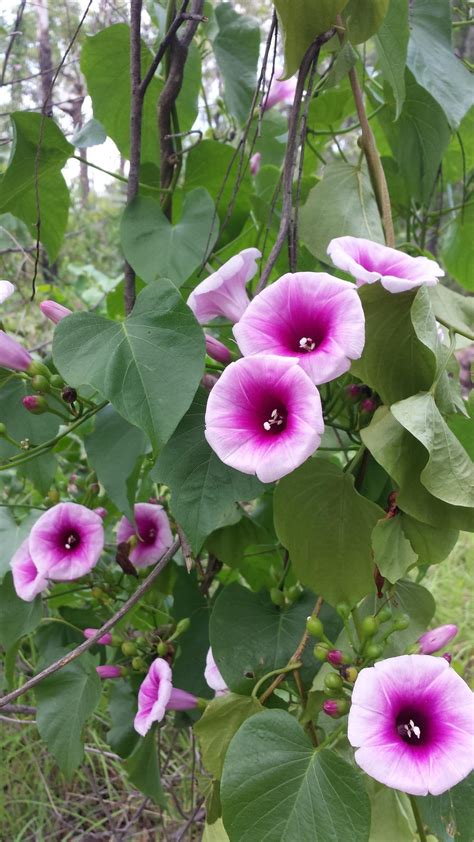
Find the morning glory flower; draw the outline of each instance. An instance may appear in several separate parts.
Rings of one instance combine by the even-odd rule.
[[[11,337],[7,335],[4,331],[0,330],[0,366],[9,369],[21,371],[27,371],[33,360],[27,350]]]
[[[187,302],[199,323],[204,324],[216,317],[221,316],[235,322],[239,320],[249,303],[249,299],[246,290],[246,285],[255,275],[257,271],[256,260],[262,256],[257,248],[248,248],[231,258],[216,271],[198,285],[189,296]]]
[[[277,78],[273,78],[270,87],[268,95],[263,97],[263,102],[264,110],[267,111],[275,105],[281,103],[287,105],[291,105],[293,102],[295,94],[297,81],[295,77],[291,77],[290,79],[280,80]]]
[[[315,384],[322,384],[338,377],[350,368],[351,360],[360,358],[364,346],[365,336],[365,318],[356,287],[350,283],[333,277],[326,273],[301,272],[286,274],[264,290],[253,299],[233,331],[243,356],[265,353],[289,357],[297,357],[301,366]]]
[[[206,661],[206,666],[204,674],[205,680],[209,687],[215,691],[215,695],[218,696],[225,695],[229,690],[215,662],[211,646],[207,652]]]
[[[129,554],[129,559],[135,567],[147,567],[155,562],[172,546],[173,538],[167,515],[162,506],[151,503],[138,503],[134,507],[136,527],[124,516],[118,524],[117,537],[118,543],[126,542],[135,535],[137,541],[132,547]]]
[[[161,658],[157,658],[153,661],[145,678],[140,687],[138,697],[138,710],[134,722],[134,728],[141,736],[145,736],[154,722],[160,722],[164,717],[166,710],[183,710],[195,708],[198,704],[198,697],[184,691],[172,687],[172,671],[167,661]]]
[[[427,631],[418,638],[419,649],[420,653],[427,655],[434,653],[446,646],[458,633],[458,627],[453,624],[446,624]]]
[[[361,671],[354,686],[348,724],[348,739],[356,749],[355,761],[367,774],[389,787],[414,795],[439,795],[456,785],[470,773],[474,764],[474,706],[473,695],[467,684],[449,665],[445,659],[426,655],[405,655],[384,660]]]
[[[45,300],[39,305],[42,312],[47,318],[55,324],[59,323],[64,318],[72,314],[72,311],[68,308],[52,300]]]
[[[10,563],[12,574],[14,587],[18,597],[25,601],[30,602],[47,587],[48,583],[46,577],[40,574],[34,562],[31,557],[29,549],[29,543],[27,538],[20,546],[15,553]]]
[[[227,367],[210,392],[205,415],[205,436],[210,446],[224,463],[247,474],[255,474],[263,482],[272,482],[288,474],[304,462],[318,448],[324,427],[320,397],[318,392],[295,358],[271,355],[257,355],[238,360]]]
[[[356,280],[358,286],[369,284],[379,281],[386,290],[392,293],[403,292],[422,285],[434,286],[445,273],[436,262],[423,256],[412,257],[396,249],[362,238],[346,236],[331,240],[328,247],[327,251],[334,265],[352,275]]]
[[[78,503],[58,503],[43,514],[32,527],[28,542],[30,555],[39,572],[44,576],[57,581],[68,581],[82,577],[95,566],[102,552],[104,544],[104,531],[101,516]]]

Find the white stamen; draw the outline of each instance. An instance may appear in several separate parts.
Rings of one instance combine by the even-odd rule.
[[[71,550],[71,546],[70,544],[66,542],[65,544],[65,548],[69,550],[70,548]]]
[[[283,416],[279,413],[276,407],[271,413],[269,418],[263,422],[263,427],[266,431],[270,431],[273,426],[279,426],[283,425],[284,421]]]
[[[263,424],[264,429],[268,431],[271,429],[271,423],[269,421],[265,421]]]
[[[302,337],[299,341],[299,346],[301,350],[311,351],[315,349],[316,345],[316,343],[309,337]]]
[[[415,725],[414,721],[410,718],[408,725],[404,723],[403,727],[405,730],[408,737],[411,738],[413,734],[419,740],[421,737],[421,730],[419,726]]]

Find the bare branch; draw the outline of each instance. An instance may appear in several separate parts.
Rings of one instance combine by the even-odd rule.
[[[0,88],[4,83],[4,79],[10,54],[14,44],[15,39],[18,34],[21,34],[19,30],[24,10],[26,4],[26,0],[21,0],[13,27],[13,31],[11,32],[8,46],[6,50],[0,78]]]

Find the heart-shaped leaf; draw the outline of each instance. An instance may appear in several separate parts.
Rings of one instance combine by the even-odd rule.
[[[215,214],[214,204],[208,192],[203,188],[198,188],[185,196],[180,219],[176,224],[171,224],[155,200],[148,198],[138,197],[128,205],[124,212],[121,223],[121,242],[126,258],[137,274],[146,282],[154,281],[159,277],[168,277],[178,286],[182,285],[201,263],[216,241],[218,233],[218,220]]]
[[[172,283],[164,278],[141,291],[131,315],[123,323],[115,322],[91,313],[77,313],[60,322],[55,331],[53,353],[56,366],[68,383],[76,387],[86,383],[97,389],[126,420],[143,430],[155,447],[167,441],[191,403],[204,369],[205,344],[202,330]]]

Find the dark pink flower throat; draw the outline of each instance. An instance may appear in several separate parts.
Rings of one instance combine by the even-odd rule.
[[[424,711],[414,706],[405,707],[400,711],[396,718],[396,731],[403,741],[408,745],[417,747],[424,746],[430,742],[431,731],[430,720]]]
[[[62,545],[66,550],[71,551],[75,549],[80,543],[80,537],[78,533],[73,529],[69,529],[64,532],[61,541]]]

